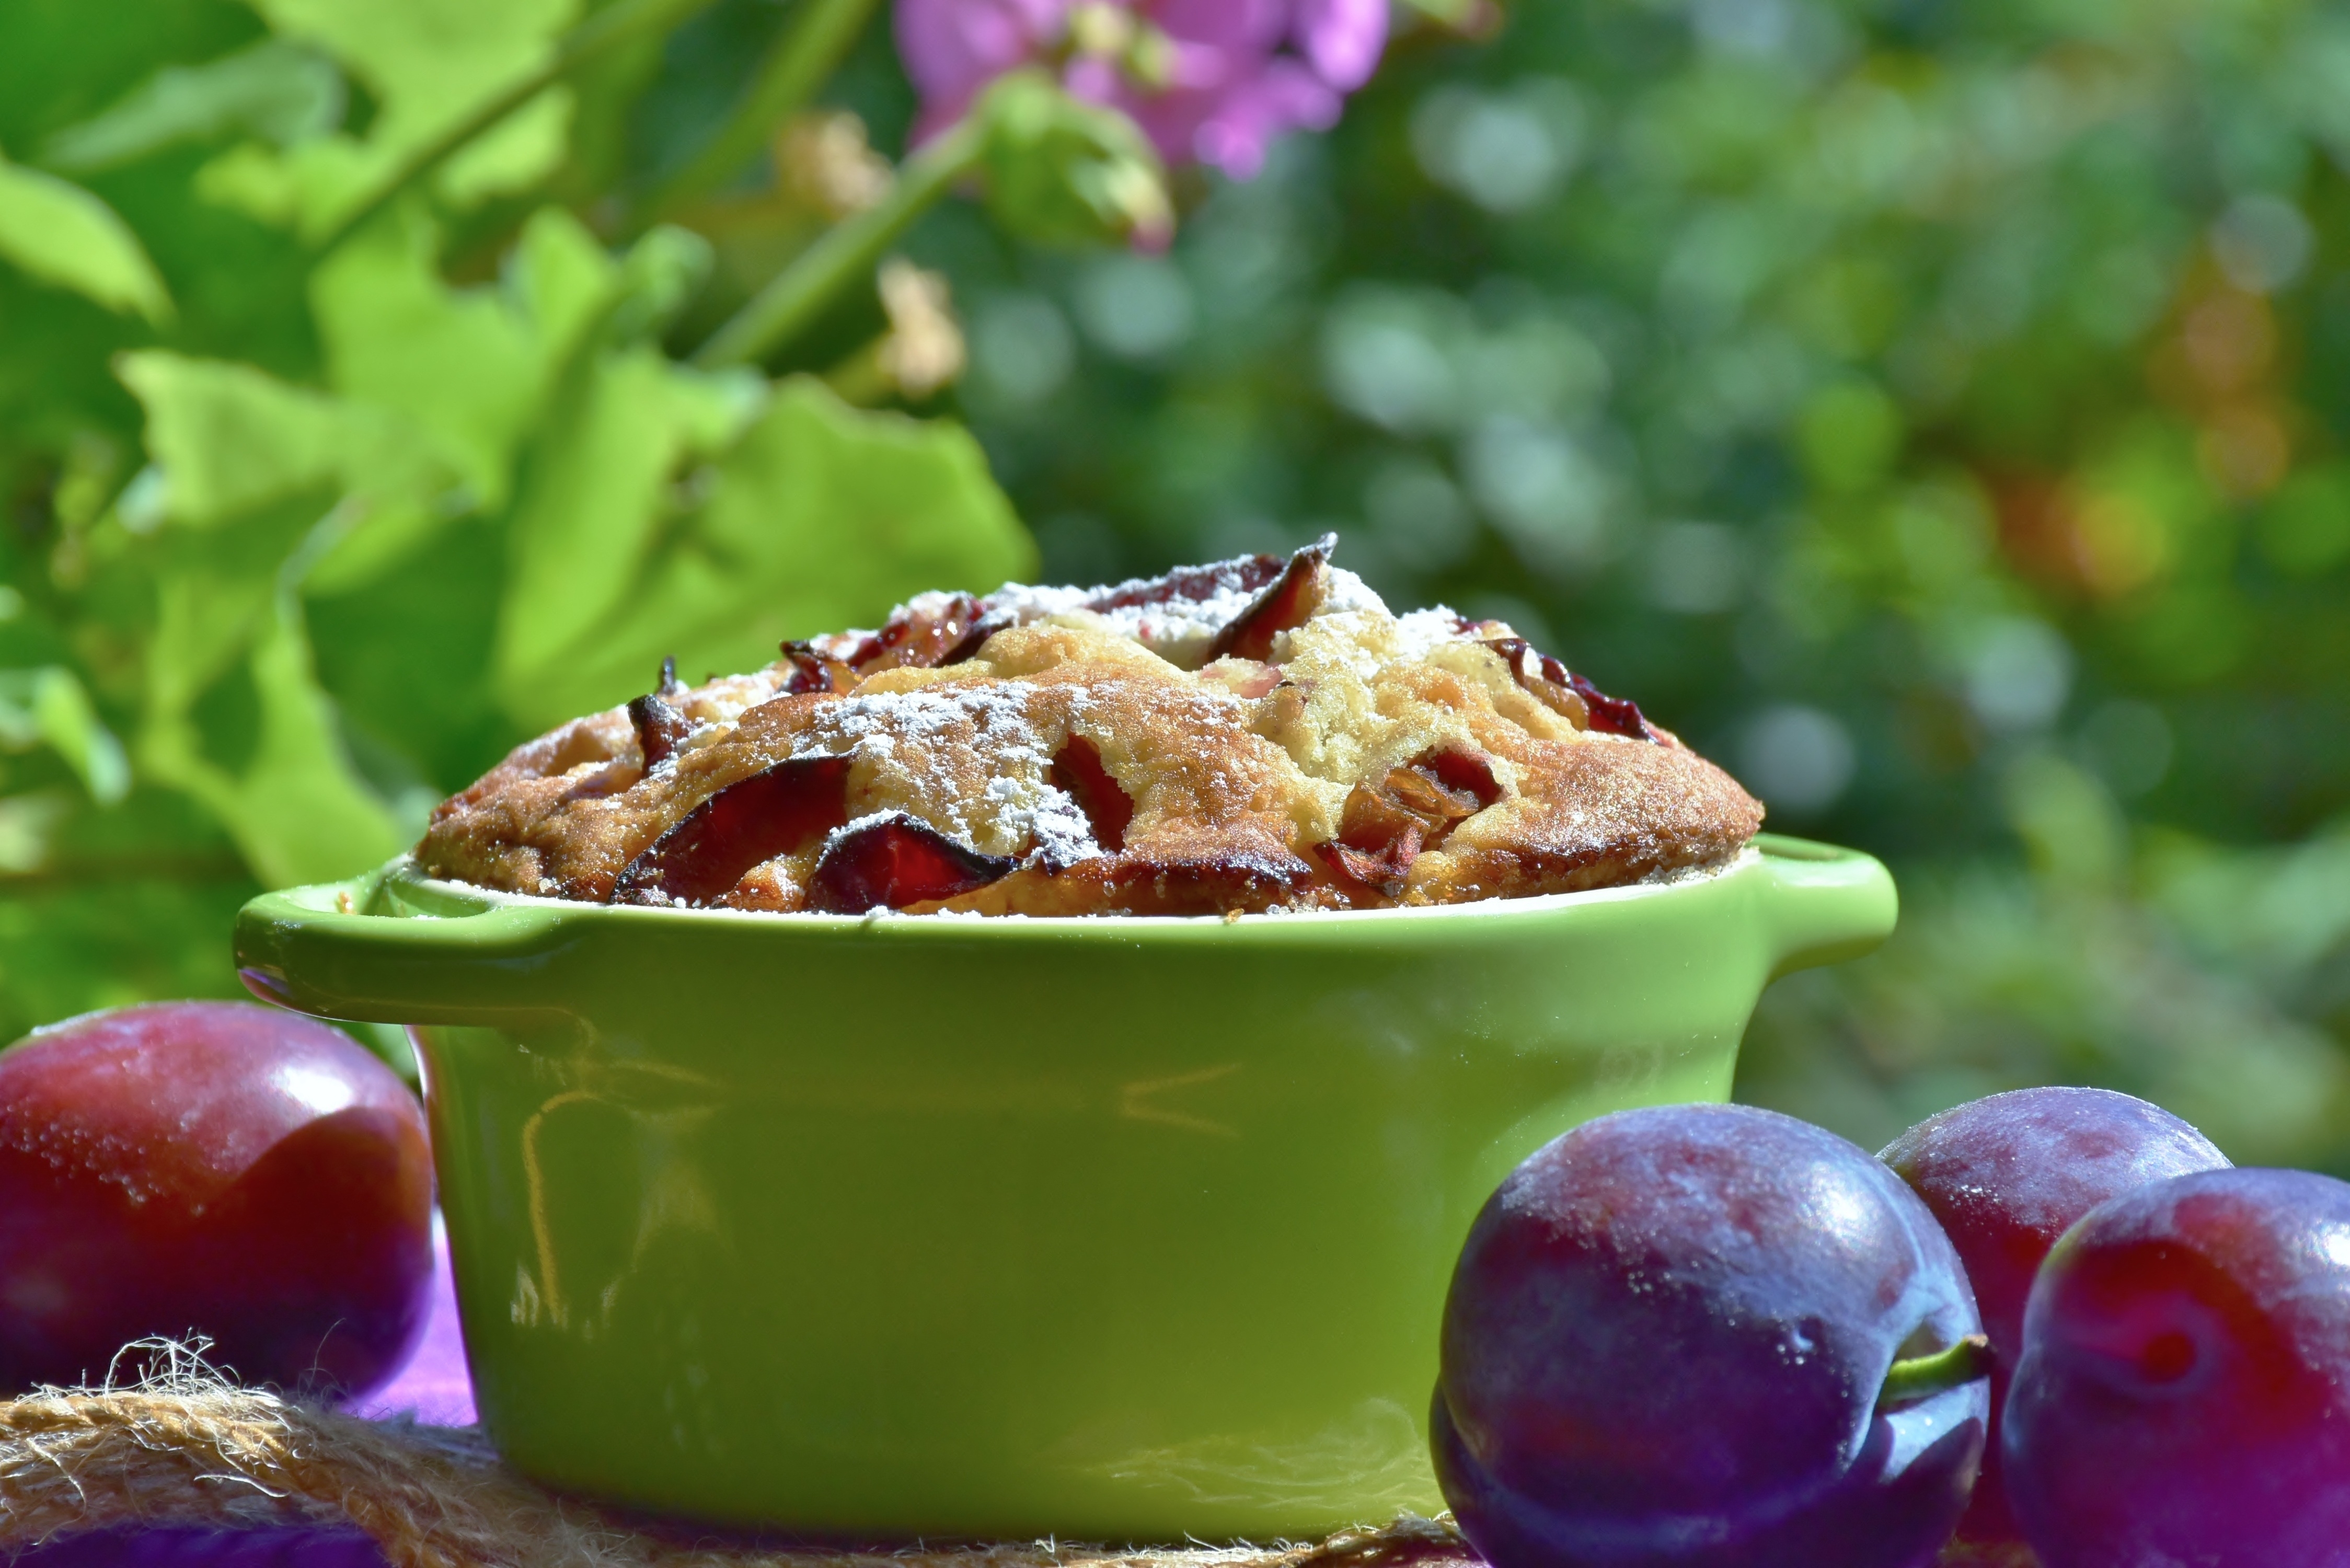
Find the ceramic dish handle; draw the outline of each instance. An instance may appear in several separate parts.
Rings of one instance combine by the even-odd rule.
[[[401,1023],[481,1023],[496,1016],[539,1011],[525,976],[541,969],[556,943],[553,910],[514,904],[461,915],[424,918],[372,912],[381,872],[346,880],[263,894],[245,904],[236,920],[234,949],[240,975],[247,988],[265,1000],[313,1015],[346,1021]],[[463,964],[449,962],[454,925],[463,925]]]
[[[1773,976],[1861,956],[1879,946],[1896,927],[1898,899],[1891,875],[1877,858],[1856,850],[1774,835],[1761,835],[1754,840],[1768,877],[1764,886],[1765,917],[1772,945]]]

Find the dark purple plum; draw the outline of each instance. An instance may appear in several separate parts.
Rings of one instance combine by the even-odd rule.
[[[1963,1508],[1979,1463],[1988,1408],[1975,1305],[1957,1256],[1919,1199],[1877,1158],[1830,1133],[1773,1112],[1735,1106],[1689,1106],[1625,1111],[1585,1124],[1540,1149],[1509,1176],[1475,1220],[1447,1300],[1431,1434],[1439,1479],[1467,1537],[1498,1568],[1909,1568],[1931,1562]]]
[[[248,1382],[316,1393],[363,1394],[397,1372],[424,1327],[433,1269],[431,1158],[421,1106],[390,1070],[338,1032],[307,1018],[242,1002],[187,1002],[131,1006],[65,1022],[0,1053],[0,1393],[103,1377],[121,1346],[150,1335],[209,1336],[212,1362]]]
[[[1960,1254],[1970,1281],[1992,1355],[1991,1426],[1981,1480],[1957,1532],[1961,1539],[1989,1543],[2022,1539],[2008,1503],[1998,1445],[2001,1412],[2022,1342],[2025,1303],[2042,1261],[2063,1232],[2097,1204],[2152,1181],[2230,1165],[2224,1155],[2191,1126],[2152,1104],[2110,1090],[2049,1086],[1995,1095],[1945,1111],[1918,1124],[1885,1149],[1880,1157],[1918,1192]]]
[[[2013,1510],[2045,1568],[2143,1568],[2151,1564],[2192,1564],[2196,1568],[2335,1568],[2350,1560],[2350,1184],[2311,1172],[2224,1168],[2142,1186],[2098,1206],[2065,1233],[2045,1261],[2031,1293],[2002,1433]]]

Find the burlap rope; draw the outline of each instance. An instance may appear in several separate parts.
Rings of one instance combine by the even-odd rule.
[[[1383,1528],[1350,1531],[1314,1544],[1205,1546],[1113,1550],[1049,1542],[959,1549],[786,1551],[714,1543],[708,1538],[613,1516],[588,1502],[550,1493],[507,1470],[480,1432],[362,1420],[227,1385],[195,1361],[181,1361],[131,1388],[42,1391],[0,1404],[0,1560],[57,1534],[113,1526],[356,1525],[374,1540],[394,1568],[1398,1568],[1473,1558],[1449,1523],[1407,1517]]]

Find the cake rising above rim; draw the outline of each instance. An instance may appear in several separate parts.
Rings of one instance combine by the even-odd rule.
[[[1674,736],[1496,622],[1435,608],[1396,616],[1355,576],[1331,565],[1333,536],[1288,556],[1253,556],[1097,588],[1006,587],[989,596],[932,592],[899,607],[883,627],[788,642],[769,668],[687,687],[666,663],[651,692],[540,735],[436,811],[415,858],[425,873],[500,890],[590,902],[849,913],[875,909],[1024,915],[1191,915],[1444,904],[1612,887],[1730,863],[1760,826],[1761,805]]]

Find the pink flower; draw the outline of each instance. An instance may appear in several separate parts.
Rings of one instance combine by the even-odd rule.
[[[897,0],[895,27],[900,56],[924,103],[916,135],[925,138],[962,116],[980,89],[1000,74],[1032,62],[1055,67],[1071,94],[1124,110],[1138,122],[1170,162],[1200,161],[1244,180],[1260,171],[1268,143],[1289,129],[1324,130],[1336,122],[1345,95],[1364,84],[1378,63],[1386,37],[1386,0]]]

